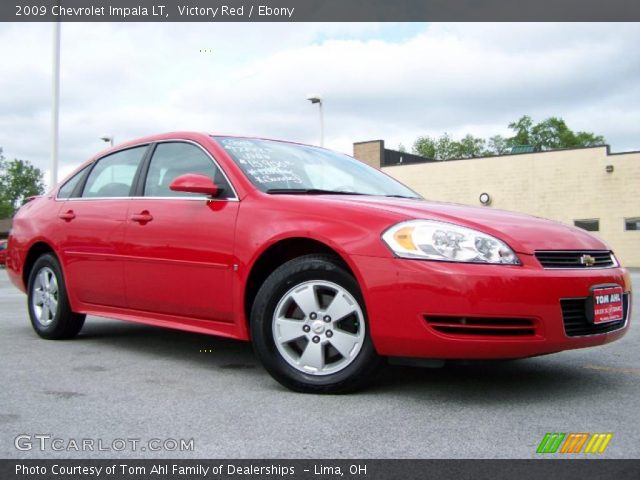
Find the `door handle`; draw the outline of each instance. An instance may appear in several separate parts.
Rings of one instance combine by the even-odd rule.
[[[72,209],[67,211],[68,212],[58,214],[58,217],[68,222],[69,221],[73,220],[76,216]]]
[[[144,224],[153,220],[153,216],[147,211],[146,210],[142,212],[141,213],[132,215],[131,218],[132,221],[137,222],[141,224]]]

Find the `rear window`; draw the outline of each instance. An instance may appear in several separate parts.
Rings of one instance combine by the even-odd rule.
[[[79,196],[79,192],[75,192],[76,188],[79,184],[90,167],[90,165],[81,170],[69,179],[59,190],[57,196],[58,199],[66,199],[70,198],[74,196]]]
[[[85,185],[82,197],[94,198],[99,197],[127,197],[131,195],[131,190],[135,176],[147,147],[144,146],[127,149],[107,156],[100,159],[90,172]]]

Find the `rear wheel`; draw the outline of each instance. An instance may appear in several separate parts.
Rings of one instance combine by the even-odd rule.
[[[43,338],[50,339],[67,339],[76,336],[83,326],[85,319],[85,315],[75,313],[71,311],[61,268],[57,259],[51,254],[44,254],[37,259],[29,275],[28,288],[28,308],[32,325],[37,334]]]
[[[327,255],[307,255],[290,261],[275,270],[267,279],[258,292],[252,309],[251,324],[253,343],[258,356],[269,373],[283,385],[296,391],[322,393],[343,393],[360,388],[370,381],[381,362],[374,349],[370,338],[365,307],[359,287],[354,278],[340,266],[334,257]]]

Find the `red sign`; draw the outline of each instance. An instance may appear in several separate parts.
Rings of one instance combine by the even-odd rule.
[[[593,303],[594,307],[593,324],[599,324],[622,320],[624,315],[623,308],[623,292],[622,287],[606,287],[593,290]]]

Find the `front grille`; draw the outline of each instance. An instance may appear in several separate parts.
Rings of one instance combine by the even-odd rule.
[[[536,251],[535,256],[544,268],[567,269],[598,268],[615,267],[616,263],[612,254],[610,251]]]
[[[454,317],[432,316],[425,316],[425,320],[431,328],[438,332],[449,335],[497,336],[531,336],[535,335],[535,326],[533,320],[522,318],[502,318]]]
[[[619,321],[601,324],[594,324],[588,321],[587,316],[587,298],[583,298],[561,299],[561,305],[565,332],[567,336],[581,336],[602,334],[614,331],[624,327],[626,319],[628,315],[629,303],[629,293],[623,294],[623,319]]]

